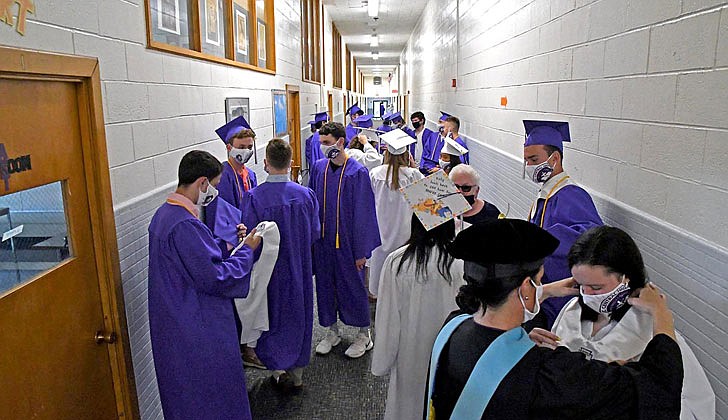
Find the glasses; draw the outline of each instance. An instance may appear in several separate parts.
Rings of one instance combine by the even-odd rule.
[[[472,188],[476,187],[477,186],[465,185],[461,185],[455,184],[456,188],[461,191],[464,192],[470,192]]]

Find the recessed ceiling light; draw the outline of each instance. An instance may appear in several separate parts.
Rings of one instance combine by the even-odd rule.
[[[371,37],[370,44],[371,47],[378,47],[379,45],[379,40],[377,34],[373,34]]]
[[[368,13],[369,17],[373,18],[377,18],[378,17],[379,7],[379,0],[369,0],[367,5]]]

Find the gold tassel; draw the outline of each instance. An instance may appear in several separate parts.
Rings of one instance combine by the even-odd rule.
[[[336,238],[336,249],[339,249],[340,247],[339,235],[337,231]]]

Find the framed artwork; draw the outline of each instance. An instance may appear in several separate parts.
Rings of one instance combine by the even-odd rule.
[[[267,59],[266,52],[266,25],[259,20],[257,24],[258,32],[258,56],[259,60],[266,61]]]
[[[228,122],[235,118],[242,115],[244,119],[250,123],[250,111],[249,98],[236,97],[225,98],[225,110],[226,122]],[[258,163],[257,154],[257,146],[255,138],[254,141],[253,147],[254,155],[254,161],[256,165]]]
[[[158,29],[167,32],[178,35],[180,35],[180,13],[179,0],[157,0],[157,21]]]
[[[286,92],[282,90],[272,90],[273,104],[274,137],[279,138],[288,135],[287,120],[287,101]]]
[[[248,50],[249,42],[248,38],[247,15],[244,11],[236,7],[234,21],[235,19],[235,25],[236,41],[235,39],[236,53],[248,56]]]
[[[219,26],[220,14],[219,5],[217,0],[205,0],[205,5],[204,9],[205,13],[205,42],[213,45],[220,46],[220,37]]]

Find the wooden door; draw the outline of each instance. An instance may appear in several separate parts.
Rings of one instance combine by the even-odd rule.
[[[93,59],[32,52],[0,47],[0,173],[0,233],[4,233],[0,248],[0,419],[105,419],[138,417],[121,294],[106,150],[104,138],[98,63]]]
[[[286,85],[287,99],[288,108],[287,112],[289,131],[289,141],[292,149],[293,159],[293,164],[291,170],[291,177],[293,181],[297,182],[301,169],[301,165],[303,158],[301,144],[301,124],[299,86]]]
[[[329,92],[328,95],[328,101],[327,99],[328,107],[329,119],[330,121],[334,121],[334,117],[333,98],[333,94]]]

